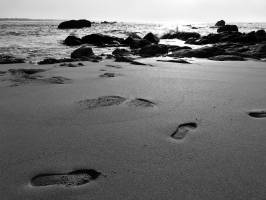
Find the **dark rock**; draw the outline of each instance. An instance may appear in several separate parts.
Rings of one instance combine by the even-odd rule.
[[[259,44],[255,45],[250,49],[252,49],[251,52],[252,55],[259,58],[266,58],[266,43],[262,44]]]
[[[135,33],[130,33],[128,37],[125,39],[124,44],[128,45],[129,47],[133,42],[134,44],[135,40],[141,40],[142,38],[138,35]]]
[[[239,42],[240,38],[242,35],[241,33],[237,32],[223,32],[219,34],[219,38],[220,36],[219,42]]]
[[[163,62],[176,63],[187,64],[191,64],[191,63],[183,59],[178,59],[176,60],[158,60],[156,61]]]
[[[185,41],[192,38],[197,39],[198,39],[202,36],[198,33],[194,32],[176,32],[172,33],[168,33],[162,36],[161,39],[179,39]]]
[[[114,55],[108,54],[106,55],[106,59],[111,59],[115,58]]]
[[[168,45],[167,44],[168,52],[172,52],[185,49],[193,49],[191,47],[185,46],[180,47],[182,46]]]
[[[71,53],[71,58],[74,59],[83,59],[92,58],[90,57],[94,56],[94,54],[92,48],[86,46],[82,46],[84,47],[81,47],[77,49]]]
[[[126,49],[120,49],[119,48],[115,49],[112,53],[113,55],[118,56],[126,56],[132,53],[128,50]]]
[[[230,42],[231,43],[256,43],[257,41],[256,35],[255,32],[246,33],[234,32],[222,32],[218,34],[213,34],[213,33],[206,36],[204,36],[199,39],[190,39],[185,42],[188,44],[200,45],[211,44],[222,43],[226,42],[226,43]]]
[[[245,61],[245,59],[243,57],[234,55],[219,55],[217,56],[212,57],[208,58],[211,60],[220,61]]]
[[[217,27],[222,27],[226,25],[226,22],[223,20],[218,21],[215,25]]]
[[[0,54],[0,64],[6,64],[21,63],[25,63],[25,59],[21,58],[18,58],[12,55],[10,55]]]
[[[220,44],[214,45],[218,48],[221,48],[225,50],[227,52],[224,54],[228,55],[234,55],[239,56],[245,58],[250,58],[257,59],[266,58],[266,43],[262,43],[249,45],[245,44],[237,43],[222,43],[224,44]],[[224,55],[223,54],[219,54],[222,55]]]
[[[142,39],[137,33],[133,32],[132,32],[128,34],[128,36],[134,39]]]
[[[90,44],[98,46],[105,46],[106,44],[111,45],[121,45],[119,44],[124,43],[124,39],[116,37],[100,34],[93,34],[85,36],[81,39],[83,44]]]
[[[50,64],[54,64],[66,62],[72,62],[76,60],[69,58],[58,59],[52,58],[45,58],[45,59],[37,63],[40,65]]]
[[[142,48],[151,44],[152,44],[151,42],[145,39],[133,39],[131,43],[129,45],[131,49],[137,49]]]
[[[245,35],[245,33],[241,35],[238,39],[236,39],[237,42],[246,43],[256,43],[257,41],[257,39],[255,31],[251,31],[253,32],[247,33]]]
[[[148,45],[140,49],[139,54],[143,57],[150,57],[157,56],[161,55],[166,54],[168,53],[168,49],[167,45],[159,44],[150,44],[152,45]]]
[[[54,58],[45,58],[45,59],[37,63],[40,65],[51,64],[55,64],[60,62],[56,59]]]
[[[159,38],[152,33],[147,33],[149,34],[145,35],[143,39],[148,41],[152,43],[158,44],[160,40]]]
[[[195,38],[191,38],[187,40],[186,39],[186,44],[193,44],[198,45],[213,44],[219,42],[219,41],[221,37],[221,35],[217,34],[210,34],[206,36],[203,36],[203,37],[199,39]]]
[[[238,27],[235,25],[224,25],[226,26],[219,27],[217,31],[218,33],[225,32],[238,32]]]
[[[59,24],[58,29],[79,29],[84,28],[91,27],[91,22],[87,20],[69,20],[71,21],[66,21]]]
[[[125,62],[135,65],[147,65],[143,63],[141,63],[139,62],[134,60],[133,58],[129,57],[120,56],[116,56],[115,61],[116,62]]]
[[[249,52],[251,51],[250,46],[245,44],[237,43],[220,43],[213,46],[226,50],[225,51],[225,53],[220,55],[230,55],[239,56],[244,58],[247,57],[251,58],[255,56],[251,56]]]
[[[19,74],[32,75],[38,73],[44,72],[47,70],[41,69],[11,69],[7,70],[13,75]]]
[[[68,46],[75,46],[83,44],[82,43],[81,39],[75,36],[71,35],[69,36],[65,39],[63,43]]]
[[[112,22],[104,21],[100,23],[103,24],[114,24],[118,22]]]
[[[203,58],[207,58],[215,56],[224,54],[225,52],[226,51],[218,47],[203,47],[198,49],[194,49],[186,50],[188,49],[182,50],[181,50],[174,52],[171,54],[168,55],[171,57],[190,57]]]
[[[266,34],[265,30],[259,30],[255,33],[256,37],[256,38],[258,42],[265,41],[266,41]]]

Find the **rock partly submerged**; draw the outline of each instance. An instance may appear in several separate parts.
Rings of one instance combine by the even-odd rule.
[[[151,33],[146,34],[143,39],[155,44],[158,44],[160,40],[157,36],[150,32]]]
[[[67,45],[68,46],[77,46],[82,44],[82,40],[79,38],[73,35],[68,36],[64,41],[63,44]]]
[[[47,58],[43,59],[44,60],[38,62],[39,65],[43,65],[54,64],[68,62],[72,62],[76,61],[76,60],[69,58],[55,59],[57,58]]]
[[[238,26],[236,25],[227,25],[223,26],[220,26],[217,30],[218,33],[223,32],[238,32]]]
[[[203,48],[193,49],[184,49],[176,51],[168,55],[171,57],[189,57],[202,58],[206,58],[213,57],[219,55],[221,55],[225,53],[225,50],[221,48],[217,47],[201,47]]]
[[[58,25],[58,29],[78,29],[91,27],[91,22],[87,20],[83,19],[79,20],[73,20],[65,21],[61,23]]]
[[[179,39],[185,41],[189,39],[198,39],[202,36],[199,33],[195,32],[182,32],[176,31],[178,32],[170,32],[165,34],[160,38],[163,39]]]
[[[84,44],[89,44],[97,46],[107,46],[105,45],[120,46],[124,43],[124,39],[122,38],[111,36],[101,34],[97,33],[99,34],[92,34],[85,36],[81,38],[81,42]]]
[[[156,35],[152,33],[148,33],[142,38],[136,34],[132,34],[128,36],[129,37],[125,39],[124,44],[128,46],[132,49],[137,49],[142,48],[149,45],[154,44],[158,44],[160,40]]]
[[[83,46],[75,50],[71,53],[71,58],[76,60],[89,61],[98,62],[103,59],[101,58],[103,57],[97,56],[95,55],[91,47],[85,46]]]
[[[226,22],[223,20],[218,21],[215,25],[215,27],[222,27],[226,25]]]
[[[209,34],[198,39],[191,39],[186,41],[187,44],[201,45],[210,44],[222,43],[229,42],[247,44],[253,44],[262,42],[266,41],[266,32],[263,30],[259,30],[257,31],[253,31],[248,33],[234,32],[229,32],[213,33]]]
[[[133,60],[135,59],[127,56],[116,56],[115,58],[115,62],[124,62],[129,63],[133,65],[147,65],[149,64],[142,63],[135,60]],[[149,66],[151,66],[150,64]]]
[[[151,44],[146,46],[145,46],[138,51],[140,52],[138,52],[140,56],[144,57],[148,57],[159,56],[165,54],[167,54],[169,50],[168,46],[167,45],[159,44]]]
[[[234,55],[219,55],[217,56],[212,57],[208,58],[211,60],[220,61],[245,61],[245,59],[243,57]]]
[[[130,51],[126,49],[120,48],[115,49],[112,53],[112,55],[117,56],[127,56],[131,54],[131,51]]]
[[[0,54],[0,64],[8,64],[21,63],[25,63],[25,59],[23,58],[16,57],[12,55]]]

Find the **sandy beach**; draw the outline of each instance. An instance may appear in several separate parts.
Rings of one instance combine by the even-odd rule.
[[[152,66],[139,66],[107,60],[98,63],[82,62],[85,66],[73,67],[61,66],[57,64],[52,65],[10,64],[0,66],[0,125],[0,178],[0,195],[3,200],[120,200],[145,200],[179,199],[186,200],[245,200],[250,199],[263,200],[266,195],[266,128],[265,124],[266,100],[266,73],[265,62],[248,60],[249,61],[221,62],[199,59],[190,59],[191,64],[157,62],[158,57],[139,60]],[[13,69],[44,69],[39,72],[19,71]]]

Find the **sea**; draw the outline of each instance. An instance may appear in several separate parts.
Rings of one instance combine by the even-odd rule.
[[[94,22],[90,28],[65,30],[60,30],[56,28],[63,20],[41,20],[19,19],[0,19],[0,54],[9,54],[24,58],[29,62],[35,63],[46,58],[69,58],[72,51],[78,47],[69,47],[62,44],[63,40],[69,35],[74,35],[81,37],[94,33],[99,33],[114,36],[125,38],[131,33],[136,33],[141,36],[143,36],[150,32],[154,33],[160,36],[170,31],[175,31],[177,30],[182,31],[197,32],[202,35],[206,35],[210,33],[214,33],[218,30],[213,27],[214,23],[179,24],[171,23],[128,23],[120,22],[108,24],[99,22]],[[230,24],[237,24],[241,32],[248,32],[262,29],[266,30],[266,23],[241,23],[228,23]],[[111,53],[115,48],[101,48],[93,47],[94,54]],[[161,40],[161,43],[183,46],[185,45],[183,41],[177,40]]]

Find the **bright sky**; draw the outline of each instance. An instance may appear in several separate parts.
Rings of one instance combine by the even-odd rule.
[[[228,21],[241,22],[266,22],[266,0],[0,0],[0,17],[4,18],[8,17],[13,18],[27,18],[72,19],[85,18],[91,20],[125,21],[150,22],[214,22],[220,19],[224,19]]]

